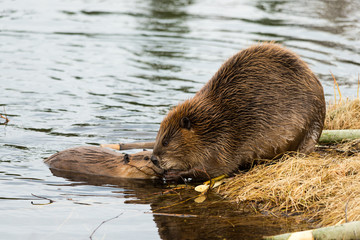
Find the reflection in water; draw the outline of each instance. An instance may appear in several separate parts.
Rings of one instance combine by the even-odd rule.
[[[72,186],[86,185],[88,184],[98,186],[111,185],[120,189],[125,189],[124,192],[131,193],[128,197],[133,197],[125,202],[129,204],[150,204],[161,240],[175,240],[222,239],[259,239],[264,235],[278,234],[282,232],[296,231],[310,226],[304,225],[295,225],[292,219],[286,220],[263,215],[256,215],[248,209],[240,209],[235,205],[225,201],[219,196],[213,193],[209,193],[205,202],[201,203],[197,203],[193,200],[199,195],[190,187],[186,187],[168,188],[160,182],[154,181],[123,179],[104,177],[60,171],[52,169],[52,173],[59,177],[64,177],[74,182]]]
[[[149,231],[140,231],[123,216],[121,224],[113,224],[106,233],[112,240],[120,235],[126,240],[134,234],[138,239],[151,233],[154,239],[159,238],[156,225],[163,240],[181,236],[188,238],[215,238],[219,236],[240,238],[252,229],[260,235],[265,231],[279,233],[288,227],[280,228],[262,217],[251,218],[218,201],[216,197],[204,204],[196,204],[191,201],[170,208],[158,209],[167,205],[194,196],[194,191],[179,191],[180,194],[159,196],[162,187],[148,182],[101,180],[90,178],[83,180],[66,180],[52,175],[41,160],[60,150],[86,144],[110,143],[154,140],[159,124],[170,107],[192,96],[216,71],[223,61],[241,49],[259,41],[278,41],[300,55],[321,80],[328,98],[333,98],[333,80],[329,71],[333,72],[340,84],[343,96],[356,96],[357,83],[360,66],[360,0],[323,0],[301,1],[277,0],[202,0],[143,0],[127,1],[109,0],[95,1],[73,0],[55,0],[51,2],[44,0],[12,0],[1,2],[0,51],[0,112],[4,113],[4,105],[10,121],[6,127],[0,126],[0,164],[1,210],[0,225],[3,239],[84,239],[89,229],[96,227],[100,219],[105,219],[116,211],[128,210],[151,211],[200,215],[195,218],[141,214],[136,218],[128,211],[124,214]],[[39,208],[33,206],[27,201],[32,193],[53,198],[57,201],[49,207]],[[86,209],[75,205],[66,196],[80,202],[90,203]],[[131,202],[138,198],[137,204],[123,204],[124,198]],[[23,226],[22,231],[18,231],[18,225]],[[132,226],[133,230],[122,236]]]
[[[269,13],[271,13],[275,16],[282,13],[299,15],[299,17],[305,17],[314,18],[313,22],[308,20],[293,22],[293,18],[289,17],[281,22],[286,25],[291,24],[296,24],[297,26],[312,29],[317,29],[325,32],[329,32],[338,35],[346,33],[346,34],[353,35],[355,29],[359,34],[359,29],[357,29],[360,23],[360,2],[356,0],[325,0],[307,1],[306,5],[299,1],[270,1],[258,0],[256,6],[260,9]],[[335,39],[327,39],[329,42]],[[275,22],[277,18],[271,20]],[[316,38],[308,40],[316,40]],[[277,25],[281,27],[281,24]]]
[[[360,2],[359,1],[347,0],[320,0],[323,6],[319,9],[317,11],[318,15],[323,18],[335,23],[340,23],[344,21],[347,22],[351,22],[348,20],[355,20],[357,15],[359,15]]]
[[[144,29],[149,31],[158,32],[165,32],[166,34],[175,33],[181,34],[188,33],[190,29],[186,26],[186,22],[188,15],[186,11],[186,7],[192,4],[191,0],[158,0],[153,0],[149,2],[148,10],[149,12],[147,19],[143,23]],[[140,26],[139,29],[143,29]]]
[[[274,24],[274,29],[259,31],[260,27],[254,34],[269,37],[281,42],[288,46],[303,57],[323,83],[325,90],[325,95],[329,97],[333,79],[329,71],[333,72],[342,89],[343,93],[354,96],[356,94],[354,90],[349,94],[343,85],[347,85],[350,88],[356,89],[359,70],[360,62],[360,49],[358,44],[360,33],[360,1],[354,0],[333,0],[335,1],[323,0],[307,1],[305,5],[302,1],[277,1],[257,0],[256,7],[269,14],[270,22]],[[347,72],[346,76],[341,73]]]
[[[149,40],[145,42],[142,42],[140,46],[141,50],[138,55],[143,56],[147,56],[147,58],[142,58],[137,62],[147,65],[149,70],[153,73],[158,74],[158,71],[164,70],[168,73],[181,71],[181,65],[176,61],[171,60],[178,57],[180,60],[186,51],[183,46],[181,39],[183,39],[185,34],[189,32],[189,29],[186,23],[187,19],[186,7],[192,3],[188,0],[159,0],[161,1],[154,0],[149,2],[149,6],[143,10],[147,12],[146,17],[137,19],[138,21],[138,25],[137,29],[144,32],[147,36]],[[150,75],[148,79],[153,80],[157,78],[154,76]],[[168,74],[164,74],[165,77]]]

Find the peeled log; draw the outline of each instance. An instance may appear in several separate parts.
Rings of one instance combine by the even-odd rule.
[[[265,237],[263,239],[270,240],[311,240],[315,239],[322,240],[338,239],[347,240],[360,239],[360,221],[355,221],[340,225],[327,227],[306,231],[301,232],[289,233],[275,236]]]
[[[348,141],[358,139],[360,139],[360,129],[347,129],[345,130],[323,130],[321,136],[319,140],[319,143],[325,144],[328,143],[335,143],[344,141]]]
[[[109,144],[101,144],[100,147],[105,147],[110,148],[116,150],[121,150],[138,149],[153,149],[155,142],[137,142],[133,143],[127,143]]]

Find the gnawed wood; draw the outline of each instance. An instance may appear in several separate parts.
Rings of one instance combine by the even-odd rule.
[[[139,149],[153,149],[155,144],[155,142],[137,142],[133,143],[127,143],[109,144],[101,144],[100,147],[105,147],[117,150],[122,150]]]
[[[360,239],[360,221],[355,221],[340,225],[327,227],[311,230],[301,232],[289,233],[284,234],[275,236],[265,237],[263,239],[270,240],[311,240],[316,239],[323,240],[338,239],[347,240]]]

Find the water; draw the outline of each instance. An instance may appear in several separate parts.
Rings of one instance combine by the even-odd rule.
[[[286,224],[268,217],[252,217],[233,209],[215,197],[205,204],[197,204],[192,201],[162,210],[171,214],[192,214],[198,217],[188,217],[153,215],[148,213],[195,195],[190,191],[181,191],[177,194],[166,197],[159,196],[162,187],[148,182],[130,181],[53,175],[43,163],[43,159],[58,151],[78,145],[153,140],[162,119],[170,107],[192,96],[215,72],[222,62],[239,50],[259,41],[277,41],[301,55],[322,82],[327,99],[333,98],[333,82],[330,71],[335,75],[344,96],[356,97],[360,62],[360,2],[356,0],[274,1],[256,0],[224,0],[220,1],[168,0],[145,1],[79,0],[2,0],[0,6],[0,114],[6,113],[11,122],[6,126],[0,126],[0,225],[1,239],[87,239],[102,221],[121,215],[117,218],[103,224],[93,235],[93,239],[230,239],[247,239],[294,230],[299,226],[290,222]],[[37,196],[46,197],[56,202],[50,204]]]

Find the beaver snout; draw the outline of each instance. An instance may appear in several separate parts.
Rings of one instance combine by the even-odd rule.
[[[160,167],[159,161],[157,157],[153,155],[152,155],[150,159],[153,164],[158,167]]]

